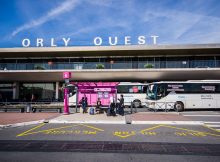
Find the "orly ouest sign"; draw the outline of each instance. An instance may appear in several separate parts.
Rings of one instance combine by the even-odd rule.
[[[126,36],[122,38],[117,36],[112,37],[110,36],[106,38],[99,37],[95,37],[92,42],[94,46],[101,46],[105,43],[103,42],[107,42],[107,45],[112,46],[120,45],[132,45],[132,41],[134,45],[144,45],[151,44],[156,45],[158,40],[158,37],[160,37],[156,35],[146,36],[143,35],[136,37],[135,40],[130,36]],[[58,40],[54,38],[50,38],[46,40],[42,38],[37,38],[34,40],[27,38],[22,39],[21,43],[23,47],[55,47],[62,46],[66,47],[70,46],[71,42],[71,38],[69,37],[65,37]],[[57,41],[61,42],[62,45],[59,44],[58,46]]]

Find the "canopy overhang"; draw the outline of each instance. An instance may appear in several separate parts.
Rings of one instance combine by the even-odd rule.
[[[180,81],[181,80],[220,80],[220,68],[203,68],[187,69],[182,69],[122,69],[118,70],[114,69],[114,70],[105,69],[97,70],[98,69],[92,70],[24,70],[26,71],[18,70],[12,70],[0,71],[0,82],[14,82],[16,81],[21,82],[47,82],[64,81],[63,76],[63,71],[67,71],[71,72],[72,76],[70,80],[73,81],[150,81],[165,80],[169,81],[174,80]]]

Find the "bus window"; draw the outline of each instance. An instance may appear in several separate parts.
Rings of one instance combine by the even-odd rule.
[[[118,93],[142,93],[142,91],[141,86],[135,85],[120,85],[117,87]]]

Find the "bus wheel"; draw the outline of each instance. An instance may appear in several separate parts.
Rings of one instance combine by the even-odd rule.
[[[133,107],[136,108],[140,108],[141,106],[141,101],[137,99],[136,98],[133,102]]]
[[[174,110],[178,112],[180,112],[184,110],[184,104],[181,102],[176,102],[174,106]]]

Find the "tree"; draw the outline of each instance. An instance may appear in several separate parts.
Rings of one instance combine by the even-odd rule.
[[[34,69],[39,70],[44,70],[46,69],[42,66],[40,65],[36,65],[35,64]]]
[[[102,64],[96,64],[96,69],[104,69],[106,67]]]
[[[145,63],[144,68],[153,68],[155,66],[152,64],[146,64]]]

